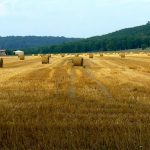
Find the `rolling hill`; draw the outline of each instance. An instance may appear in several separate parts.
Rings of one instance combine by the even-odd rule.
[[[129,28],[123,29],[115,32],[100,36],[93,37],[85,39],[75,42],[65,43],[61,45],[45,47],[40,47],[35,50],[45,53],[58,53],[62,52],[66,53],[83,52],[102,51],[121,50],[132,49],[141,48],[145,49],[146,47],[150,47],[150,23],[146,23],[148,24],[140,26]]]
[[[80,40],[79,38],[72,38],[60,37],[44,36],[9,36],[5,37],[0,37],[0,49],[7,49],[11,50],[18,49],[23,49],[36,47],[49,46],[53,45],[57,45],[69,42],[74,42]]]
[[[12,50],[13,49],[22,49],[24,50],[26,54],[37,53],[74,53],[87,52],[108,51],[122,50],[133,49],[141,48],[144,49],[148,47],[150,47],[150,24],[149,22],[145,25],[138,26],[136,27],[128,28],[124,29],[104,35],[100,36],[97,36],[85,39],[74,38],[56,37],[37,37],[33,36],[25,37],[0,37],[0,48]]]

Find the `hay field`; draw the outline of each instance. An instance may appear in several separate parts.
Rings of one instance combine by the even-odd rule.
[[[21,61],[16,57],[4,57],[4,68],[0,68],[0,150],[75,150],[146,150],[150,149],[150,57],[145,54],[128,54],[125,59],[121,59],[118,54],[105,54],[101,58],[98,54],[94,54],[94,58],[90,59],[88,55],[83,54],[84,62],[84,67],[72,67],[72,55],[62,57],[53,55],[50,59],[50,64],[42,64],[40,57],[26,56],[25,61]]]

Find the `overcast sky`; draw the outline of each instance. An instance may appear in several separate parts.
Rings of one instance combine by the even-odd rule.
[[[123,28],[136,26],[144,24],[150,19],[150,0],[0,0],[0,36],[17,35],[38,35],[45,36],[43,35],[52,36],[80,37],[88,37],[105,34],[111,32],[118,30]]]

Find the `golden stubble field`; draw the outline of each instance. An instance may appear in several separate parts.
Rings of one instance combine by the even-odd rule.
[[[4,68],[0,68],[0,150],[64,150],[137,150],[146,150],[150,149],[150,57],[144,54],[131,54],[122,59],[117,55],[113,54],[101,57],[97,54],[95,54],[93,59],[89,59],[88,55],[83,54],[84,62],[84,67],[72,67],[72,56],[67,56],[63,57],[54,55],[50,59],[50,64],[41,64],[41,58],[37,56],[26,56],[25,61],[19,61],[16,56],[10,57],[4,57]]]

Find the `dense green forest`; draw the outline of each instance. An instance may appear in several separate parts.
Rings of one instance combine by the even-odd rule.
[[[5,37],[0,37],[0,49],[6,49],[10,50],[19,49],[24,49],[36,47],[46,46],[57,45],[69,42],[74,42],[79,40],[81,39],[75,38],[70,38],[60,37],[44,36],[9,36]]]
[[[139,27],[128,28],[111,33],[106,35],[98,36],[86,39],[81,40],[77,42],[65,43],[61,45],[55,45],[47,47],[41,47],[32,49],[26,49],[26,52],[39,53],[69,53],[84,52],[103,51],[119,50],[134,49],[140,48],[145,49],[146,47],[150,47],[150,25],[149,21],[146,25],[138,26]]]
[[[103,51],[120,50],[135,49],[140,48],[144,49],[148,47],[150,47],[150,25],[149,21],[146,25],[138,26],[139,27],[128,28],[121,30],[108,34],[100,36],[93,37],[85,39],[81,39],[78,41],[66,43],[59,45],[42,46],[35,48],[27,48],[23,49],[27,54],[34,53],[71,53],[90,52]]]

